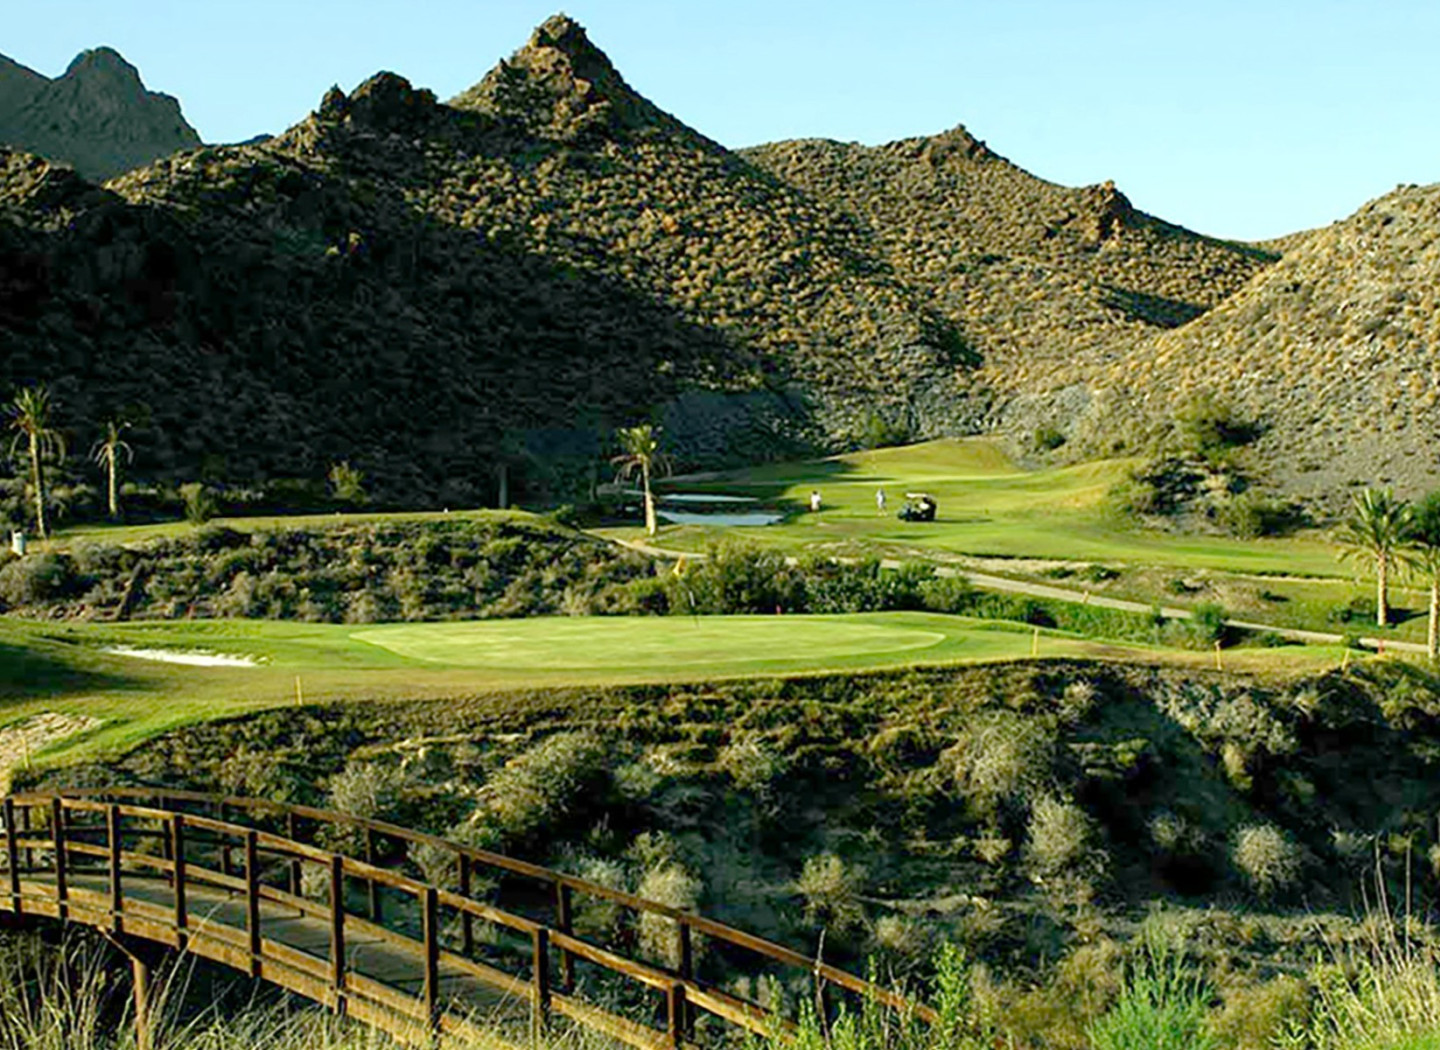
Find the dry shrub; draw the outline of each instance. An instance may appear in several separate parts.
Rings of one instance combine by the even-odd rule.
[[[1234,865],[1259,896],[1268,899],[1292,887],[1298,879],[1303,861],[1303,850],[1280,829],[1270,823],[1242,827],[1235,834],[1230,855]]]
[[[1048,778],[1056,744],[1055,727],[1042,717],[1024,715],[1002,709],[979,715],[955,744],[940,756],[941,767],[950,773],[956,786],[980,818],[995,819],[1014,797]]]
[[[864,883],[863,869],[848,865],[835,854],[826,852],[806,859],[794,888],[805,899],[805,916],[808,921],[822,924],[829,930],[840,934],[864,926],[866,915],[860,896]]]

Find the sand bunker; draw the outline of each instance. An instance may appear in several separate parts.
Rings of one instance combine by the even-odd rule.
[[[254,667],[260,664],[254,657],[223,654],[199,650],[150,649],[125,646],[109,646],[102,650],[107,653],[141,659],[194,666],[219,667]]]

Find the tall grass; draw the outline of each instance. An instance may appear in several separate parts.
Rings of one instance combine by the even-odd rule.
[[[1222,1025],[1219,997],[1199,972],[1187,964],[1181,947],[1148,939],[1132,949],[1116,996],[1102,1012],[1061,1042],[1011,1029],[1004,999],[958,947],[944,944],[937,955],[929,999],[939,1015],[934,1024],[867,1002],[819,1014],[814,1003],[802,1003],[799,1024],[791,1031],[745,1042],[748,1050],[1036,1050],[1053,1047],[1094,1050],[1440,1050],[1440,957],[1435,949],[1418,946],[1409,924],[1382,910],[1371,916],[1369,938],[1313,967],[1282,1022],[1236,1028],[1234,1014]],[[0,1050],[133,1050],[135,1044],[129,971],[102,941],[73,935],[55,945],[29,933],[0,937]],[[388,1037],[292,1000],[266,997],[230,1010],[206,1001],[189,989],[190,969],[183,959],[160,978],[154,1008],[156,1050],[374,1050],[396,1046]],[[591,1031],[571,1026],[553,1031],[533,1050],[607,1050],[617,1044]],[[513,1045],[524,1045],[524,1037],[505,1033]],[[446,1048],[469,1049],[447,1039]]]

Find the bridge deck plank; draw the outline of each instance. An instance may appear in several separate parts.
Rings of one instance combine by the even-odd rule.
[[[423,983],[423,948],[418,942],[411,948],[393,938],[366,936],[361,921],[359,929],[345,940],[347,971],[393,990],[392,996],[376,989],[376,1004],[392,1013],[410,1013],[409,1020],[418,1030],[424,1013],[419,998]],[[284,904],[262,899],[260,910],[262,940],[282,950],[263,954],[277,957],[279,983],[306,985],[294,989],[308,994],[315,977],[295,973],[293,982],[284,979],[286,949],[311,957],[317,971],[329,965],[330,923]],[[439,986],[444,1012],[458,1021],[482,1020],[487,1026],[523,1031],[529,1020],[530,1004],[442,962]],[[246,910],[244,896],[192,882],[185,887],[191,937],[208,935],[221,943],[200,954],[218,955],[244,935]],[[154,924],[157,914],[174,915],[175,889],[163,877],[124,876],[122,920]],[[75,909],[89,919],[109,915],[109,886],[105,875],[73,870],[66,878]],[[48,904],[44,910],[53,914],[56,895],[54,873],[26,873],[21,878],[22,893]],[[0,899],[0,911],[8,910],[9,898]],[[407,1018],[394,1018],[401,1026]]]

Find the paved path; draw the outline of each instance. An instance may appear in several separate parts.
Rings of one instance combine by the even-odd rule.
[[[975,586],[983,589],[1134,613],[1152,614],[1156,607],[1141,602],[1104,596],[1070,588],[1019,580],[947,566],[936,566],[936,575],[963,578]],[[1226,625],[1241,630],[1270,632],[1283,638],[1308,644],[1330,645],[1345,643],[1345,635],[1287,627],[1237,619],[1226,619]],[[1392,651],[1426,655],[1427,647],[1423,644],[1367,637],[1358,639],[1362,646],[1380,651]],[[679,558],[704,559],[704,555],[665,549],[642,541],[618,540],[614,542],[651,556],[675,560]],[[1190,610],[1177,607],[1161,607],[1159,611],[1166,619],[1181,620],[1193,618]],[[886,559],[881,565],[892,569],[900,567],[901,561]]]

